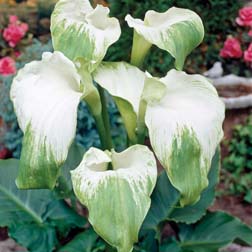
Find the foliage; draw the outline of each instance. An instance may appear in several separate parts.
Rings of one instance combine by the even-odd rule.
[[[225,177],[224,182],[228,191],[232,194],[238,194],[243,196],[245,201],[252,203],[252,195],[251,191],[252,185],[252,128],[252,118],[249,117],[245,125],[239,125],[235,126],[232,139],[226,143],[228,147],[229,155],[223,160],[223,167],[228,173],[224,175]]]
[[[0,181],[0,201],[1,208],[0,227],[8,226],[9,230],[9,235],[20,244],[33,252],[53,251],[59,244],[59,240],[66,236],[72,228],[83,227],[86,221],[83,217],[80,216],[62,200],[57,200],[52,192],[48,190],[28,190],[24,191],[18,190],[15,184],[15,179],[18,169],[18,161],[13,159],[6,161],[0,161],[0,172],[1,176]]]
[[[223,247],[236,239],[239,239],[247,243],[251,243],[252,239],[250,232],[250,228],[245,226],[241,221],[237,219],[222,212],[217,212],[215,213],[208,213],[197,225],[191,226],[179,225],[179,241],[172,241],[170,240],[162,245],[160,251],[165,252],[171,251],[182,252],[218,252],[219,248]]]
[[[107,60],[116,61],[124,60],[127,61],[130,56],[130,46],[132,42],[132,29],[128,28],[124,20],[127,13],[132,13],[133,17],[143,18],[146,11],[151,9],[153,10],[162,12],[173,6],[184,8],[188,8],[198,13],[204,21],[205,31],[205,36],[203,44],[198,49],[194,50],[187,60],[185,67],[186,70],[191,73],[199,72],[210,67],[213,63],[219,59],[219,52],[222,45],[222,42],[226,35],[235,30],[234,21],[239,9],[242,5],[241,1],[217,0],[209,0],[205,1],[195,0],[190,1],[184,0],[150,0],[142,2],[129,0],[120,1],[112,0],[108,0],[109,6],[111,10],[111,15],[119,18],[124,32],[118,42],[109,49],[107,56]],[[145,66],[152,74],[163,75],[170,69],[173,63],[173,59],[166,52],[158,50],[156,47],[153,47],[151,52],[145,61]]]

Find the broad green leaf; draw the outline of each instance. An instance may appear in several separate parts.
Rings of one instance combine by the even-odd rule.
[[[174,241],[176,240],[169,239],[168,240],[164,242],[164,243],[160,245],[159,251],[162,252],[182,252],[182,250],[179,245],[178,242]]]
[[[219,170],[220,164],[220,153],[218,149],[212,161],[211,169],[208,176],[209,182],[208,187],[204,190],[199,201],[195,204],[191,206],[187,206],[182,208],[178,205],[180,199],[180,195],[178,191],[173,187],[164,171],[159,176],[157,180],[157,184],[151,196],[151,206],[149,211],[145,219],[141,229],[141,234],[143,235],[151,230],[157,231],[158,225],[162,222],[166,220],[172,220],[176,222],[194,223],[200,219],[205,213],[207,209],[214,199],[215,186],[217,185],[218,181]]]
[[[89,211],[89,220],[97,233],[110,244],[116,247],[119,252],[129,252],[133,250],[133,245],[138,239],[138,233],[141,225],[147,213],[150,206],[150,195],[155,187],[157,173],[156,162],[153,154],[146,146],[136,145],[129,148],[125,151],[121,153],[111,152],[104,152],[93,147],[85,154],[82,162],[76,170],[72,171],[72,179],[75,193],[82,204],[86,205]],[[113,170],[108,170],[109,162]]]
[[[50,224],[50,226],[55,227],[57,230],[63,237],[67,235],[71,229],[72,228],[76,227],[83,228],[86,223],[86,220],[81,216],[77,214],[76,213],[73,209],[68,206],[65,201],[61,200],[55,200],[48,204],[47,211],[44,213],[43,218],[46,222]]]
[[[97,234],[91,229],[77,235],[76,237],[64,246],[57,251],[59,252],[93,252],[93,248],[96,247],[98,238]]]
[[[144,237],[141,237],[141,242],[137,243],[134,247],[134,248],[133,252],[145,252],[154,251],[158,251],[158,248],[159,244],[156,236],[156,232],[153,230],[149,230],[145,235]]]
[[[224,247],[236,239],[238,239],[250,245],[252,244],[252,229],[245,225],[238,219],[223,212],[217,212],[213,213],[209,213],[195,226],[180,226],[180,231],[179,235],[180,239],[179,245],[183,251],[211,252],[218,252],[220,248]]]
[[[158,80],[166,85],[166,93],[160,101],[155,103],[148,103],[145,120],[149,133],[151,144],[159,160],[165,169],[172,185],[181,193],[180,203],[182,207],[191,204],[195,204],[200,198],[200,194],[208,185],[208,181],[207,177],[215,151],[223,135],[222,126],[225,110],[224,105],[219,98],[215,89],[207,79],[199,75],[189,75],[183,72],[172,70],[165,77]],[[152,84],[156,85],[156,78]]]
[[[51,189],[54,187],[59,174],[59,168],[65,161],[71,144],[75,136],[77,120],[77,108],[82,95],[80,78],[73,63],[60,52],[44,53],[41,61],[35,61],[28,64],[19,71],[12,84],[11,91],[11,96],[17,116],[20,127],[24,133],[23,144],[19,172],[17,180],[17,184],[20,189],[43,188],[47,188]]]
[[[43,223],[42,215],[46,210],[48,202],[52,201],[51,195],[49,190],[25,190],[27,191],[18,190],[15,184],[15,178],[17,174],[19,161],[17,160],[12,159],[8,160],[0,160],[0,227],[9,226],[15,226],[18,220],[29,223],[33,222],[39,224]]]
[[[139,110],[140,101],[144,86],[145,79],[146,75],[136,67],[124,62],[114,63],[102,63],[97,69],[94,73],[94,80],[101,86],[109,92],[115,99],[115,101],[122,116],[130,140],[134,143],[136,142],[136,137],[135,132],[137,125],[137,117]]]
[[[29,224],[24,223],[26,224],[19,225],[15,227],[10,227],[9,230],[9,234],[11,238],[15,240],[21,245],[25,247],[30,251],[35,252],[53,252],[55,248],[58,243],[56,232],[54,228],[47,225],[40,226],[33,223],[27,223]]]
[[[148,11],[145,16],[144,21],[139,19],[135,19],[128,15],[126,16],[126,20],[129,26],[134,29],[138,36],[135,36],[135,40],[141,39],[141,44],[143,48],[148,47],[148,43],[154,44],[160,48],[169,52],[175,59],[175,65],[178,70],[182,70],[186,56],[195,48],[202,42],[204,35],[204,28],[201,20],[199,16],[194,12],[190,10],[186,9],[172,7],[163,13],[159,13],[152,10]],[[138,44],[136,40],[134,44]]]
[[[70,229],[76,227],[82,227],[85,223],[85,219],[80,216],[67,206],[65,202],[55,200],[51,191],[47,190],[18,190],[15,184],[15,177],[17,176],[18,168],[18,160],[11,159],[9,160],[0,160],[0,227],[8,227],[10,237],[16,240],[20,244],[33,252],[52,252],[58,243],[57,237],[56,233],[61,232],[65,237]]]
[[[87,72],[92,72],[103,59],[109,46],[119,39],[121,32],[119,21],[115,18],[111,18],[108,16],[109,12],[109,8],[99,5],[94,9],[92,8],[88,0],[60,0],[56,5],[51,17],[51,30],[53,45],[54,49],[62,52],[70,59],[74,61],[81,58],[85,63]]]

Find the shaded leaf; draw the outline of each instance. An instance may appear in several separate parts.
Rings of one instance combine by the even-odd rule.
[[[98,235],[92,230],[94,229],[90,229],[86,231],[77,235],[73,240],[68,243],[63,247],[58,250],[58,252],[91,252],[93,247],[95,246],[98,238]]]
[[[15,180],[18,170],[18,160],[11,159],[9,160],[0,160],[0,226],[7,226],[9,229],[9,236],[14,239],[21,245],[33,252],[50,252],[54,250],[58,243],[58,241],[56,233],[60,233],[66,236],[70,229],[74,227],[82,227],[85,223],[85,219],[72,210],[64,201],[55,200],[53,192],[46,190],[18,190],[15,184]]]
[[[212,161],[212,164],[209,175],[208,174],[209,183],[208,187],[204,190],[199,201],[195,205],[189,206],[182,208],[178,205],[180,199],[180,195],[178,191],[173,187],[168,178],[165,172],[163,172],[159,175],[156,186],[153,193],[151,197],[152,200],[151,207],[143,224],[142,229],[142,234],[144,234],[146,230],[156,230],[159,223],[165,220],[170,219],[179,222],[191,223],[195,222],[201,218],[205,213],[207,208],[212,202],[214,198],[214,188],[218,181],[218,176],[220,156],[219,150],[218,149]]]
[[[223,212],[217,212],[213,213],[208,213],[195,227],[191,226],[181,225],[179,234],[180,240],[180,246],[182,249],[182,251],[213,252],[218,252],[218,249],[230,243],[236,239],[239,239],[244,242],[250,245],[252,244],[252,229],[242,223],[239,219],[229,215]]]

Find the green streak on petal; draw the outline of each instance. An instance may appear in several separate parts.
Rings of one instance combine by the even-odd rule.
[[[36,139],[29,124],[24,135],[19,169],[18,176],[16,180],[17,187],[20,189],[54,189],[59,173],[59,168],[63,162],[59,162],[57,163],[51,150],[48,150],[48,147],[45,142],[45,138],[43,139],[39,139],[38,143],[35,143]]]
[[[192,50],[200,44],[203,39],[204,33],[204,29],[202,28],[203,32],[199,34],[199,30],[197,25],[193,23],[185,22],[183,23],[175,24],[168,30],[166,35],[162,34],[162,38],[164,42],[163,47],[162,49],[166,49],[175,59],[175,66],[177,70],[182,70],[183,68],[186,57],[190,54]]]
[[[202,164],[201,162],[202,152],[200,145],[194,133],[193,133],[188,129],[186,128],[182,131],[181,136],[174,137],[172,145],[172,152],[169,158],[170,167],[168,168],[167,172],[173,186],[179,190],[181,194],[180,202],[182,206],[196,203],[200,199],[200,195],[203,189],[205,189],[208,185],[206,163]]]
[[[121,153],[111,152],[108,151],[104,152],[95,148],[91,148],[84,156],[83,160],[79,166],[75,170],[71,172],[74,192],[81,203],[87,207],[89,211],[89,220],[96,232],[111,245],[117,248],[118,252],[129,252],[133,250],[133,245],[138,239],[139,230],[148,211],[151,203],[150,196],[155,186],[157,174],[156,163],[153,153],[145,146],[135,145]],[[108,164],[112,162],[113,169],[108,171]]]
[[[92,64],[91,62],[94,58],[95,43],[90,39],[88,31],[84,32],[82,26],[73,26],[73,25],[66,27],[67,20],[63,20],[60,24],[52,26],[51,30],[52,34],[52,38],[54,50],[63,52],[65,56],[74,61],[81,57],[83,62],[86,62],[88,72],[92,72],[92,70],[100,63]],[[77,44],[79,46],[70,46]],[[99,60],[101,61],[103,57]]]
[[[136,204],[134,199],[136,191],[129,185],[128,181],[120,179],[116,175],[100,185],[100,190],[102,190],[105,186],[107,194],[103,193],[93,199],[92,205],[94,208],[90,207],[89,211],[90,213],[89,220],[96,232],[102,236],[106,241],[117,248],[121,252],[127,252],[132,251],[132,244],[138,241],[138,233],[144,218],[145,217],[150,206],[150,200],[143,194],[139,192],[137,201],[142,204],[137,207],[139,208],[136,212]],[[112,210],[106,212],[106,218],[104,218],[104,209],[110,209]],[[96,209],[100,204],[103,201],[102,208]],[[112,226],[117,228],[103,228],[106,227]],[[110,186],[106,186],[107,183]],[[112,205],[114,209],[111,209]],[[123,211],[119,210],[123,208]],[[120,225],[123,228],[119,228]],[[131,215],[129,219],[129,214]]]

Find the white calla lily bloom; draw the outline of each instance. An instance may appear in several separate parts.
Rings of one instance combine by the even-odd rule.
[[[143,79],[144,72],[132,75],[133,72],[140,72],[137,68],[125,63],[104,63],[94,72],[94,79],[111,94],[116,96],[132,105],[131,114],[134,114],[134,118],[140,118],[140,106],[142,99],[147,103],[144,120],[149,131],[150,140],[155,153],[165,169],[171,182],[181,192],[181,205],[187,205],[197,202],[203,189],[207,188],[208,182],[207,177],[210,167],[212,158],[219,143],[223,136],[222,125],[225,110],[223,102],[219,98],[217,92],[210,82],[205,77],[198,75],[189,75],[183,72],[172,70],[168,72],[166,77],[159,79],[151,77],[149,74]],[[119,109],[122,103],[118,103]],[[127,70],[129,78],[125,78],[127,75]]]
[[[55,7],[51,17],[51,29],[53,45],[55,50],[63,52],[65,56],[74,61],[81,60],[84,65],[85,63],[88,72],[92,72],[103,59],[109,46],[111,45],[119,39],[121,32],[119,21],[115,18],[111,18],[108,16],[109,12],[109,8],[98,5],[94,10],[88,0],[59,0]]]
[[[20,127],[24,133],[23,146],[21,156],[19,174],[17,180],[18,187],[23,189],[32,188],[54,188],[59,171],[60,165],[66,160],[69,148],[75,136],[77,120],[77,108],[83,93],[80,78],[74,64],[60,52],[44,53],[41,61],[36,61],[26,64],[24,68],[19,71],[12,84],[10,94],[18,120]]]
[[[155,158],[152,152],[145,146],[139,145],[135,145],[120,153],[104,151],[94,148],[89,149],[85,154],[83,160],[77,168],[71,172],[74,191],[81,203],[87,206],[89,213],[89,220],[96,232],[111,245],[116,247],[119,252],[129,252],[133,250],[133,245],[138,239],[138,232],[150,207],[151,201],[150,196],[155,186],[157,177],[157,170]],[[110,162],[112,165],[112,170],[107,170]]]
[[[141,62],[152,44],[170,53],[175,59],[175,65],[177,69],[182,70],[185,59],[190,52],[202,42],[204,35],[204,28],[200,17],[193,11],[186,9],[173,7],[162,13],[151,10],[146,12],[144,20],[136,19],[129,15],[127,15],[125,19],[130,27],[135,29],[134,40],[133,57],[132,62]]]

